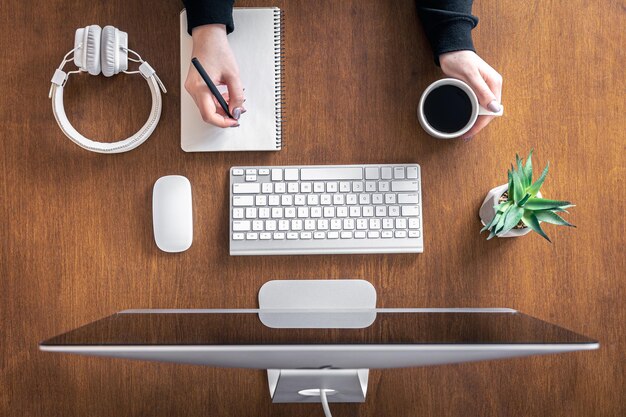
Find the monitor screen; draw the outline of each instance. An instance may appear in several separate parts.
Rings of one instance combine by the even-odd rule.
[[[377,309],[372,317],[371,324],[362,328],[321,329],[317,328],[272,328],[263,324],[259,317],[259,310],[239,310],[227,312],[223,310],[175,310],[171,311],[155,310],[121,312],[42,342],[42,346],[119,346],[200,345],[204,346],[287,345],[422,345],[443,344],[447,345],[490,344],[574,344],[597,343],[591,339],[560,327],[512,310],[492,311],[396,309],[391,310]],[[290,315],[293,319],[293,313],[276,312],[271,314],[264,311],[263,315]],[[341,312],[344,316],[352,313]]]

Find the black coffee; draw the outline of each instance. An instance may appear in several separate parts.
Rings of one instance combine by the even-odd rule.
[[[467,94],[461,88],[451,85],[443,85],[432,90],[425,99],[424,106],[424,115],[428,124],[436,130],[445,133],[454,133],[459,131],[465,127],[470,120],[472,113],[472,104]]]

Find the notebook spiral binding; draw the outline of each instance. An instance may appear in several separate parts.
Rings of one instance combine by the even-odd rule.
[[[284,108],[285,104],[283,76],[284,60],[284,49],[283,45],[284,33],[284,19],[283,12],[277,8],[274,11],[274,37],[275,75],[276,93],[275,97],[276,115],[276,149],[279,150],[283,148],[283,124],[285,120],[284,114],[285,116]]]

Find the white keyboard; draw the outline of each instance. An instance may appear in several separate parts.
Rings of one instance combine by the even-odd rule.
[[[230,255],[352,254],[365,253],[423,253],[420,167],[416,164],[396,165],[295,166],[253,167],[232,167],[230,173]]]

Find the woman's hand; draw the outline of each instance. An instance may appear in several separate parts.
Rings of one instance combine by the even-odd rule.
[[[234,119],[227,116],[194,66],[190,64],[188,74],[185,83],[185,88],[193,98],[199,110],[204,121],[219,127],[239,127],[238,119],[245,110],[243,106],[244,96],[237,63],[228,42],[225,25],[221,24],[209,24],[194,28],[192,33],[193,43],[193,49],[192,56],[198,59],[215,85],[226,85],[229,92],[222,95],[229,104],[229,110]]]
[[[444,73],[448,76],[459,79],[467,83],[476,94],[480,105],[493,112],[498,112],[501,108],[502,76],[475,53],[468,50],[445,53],[439,56],[440,65]],[[470,139],[488,124],[495,116],[479,116],[476,124],[461,138],[466,139]]]

